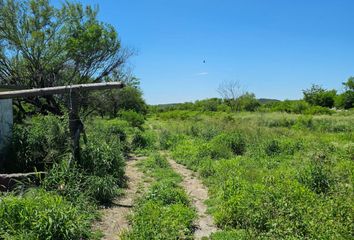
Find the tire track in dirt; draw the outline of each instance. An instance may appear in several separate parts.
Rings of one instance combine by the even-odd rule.
[[[207,212],[207,207],[204,202],[208,199],[208,191],[207,187],[203,185],[201,181],[196,177],[194,172],[188,169],[184,166],[175,162],[175,161],[169,158],[168,160],[172,168],[183,177],[182,185],[192,200],[193,204],[196,208],[198,216],[197,225],[197,229],[194,234],[195,239],[200,239],[203,237],[209,237],[210,235],[218,230],[214,222],[212,217]]]
[[[126,163],[126,167],[125,172],[127,179],[127,187],[123,196],[118,198],[112,202],[112,206],[99,210],[102,216],[101,220],[95,223],[94,229],[102,231],[103,235],[103,240],[116,240],[123,231],[129,230],[130,226],[127,217],[132,212],[134,201],[141,193],[139,190],[142,186],[145,188],[143,180],[143,174],[137,169],[136,165],[138,161],[145,159],[144,157],[130,157]]]

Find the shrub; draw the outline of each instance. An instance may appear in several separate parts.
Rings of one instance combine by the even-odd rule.
[[[239,133],[223,133],[212,139],[211,143],[210,141],[212,152],[212,158],[226,158],[230,157],[230,153],[237,155],[243,155],[246,150],[246,144],[245,140],[241,134]]]
[[[67,199],[77,204],[86,204],[89,200],[90,195],[87,191],[86,184],[86,178],[82,171],[78,168],[76,164],[74,163],[69,164],[70,160],[68,155],[68,157],[64,158],[58,163],[54,164],[52,168],[41,183],[42,187],[48,191],[55,191],[59,194],[63,196]]]
[[[265,153],[269,156],[273,156],[281,153],[281,147],[279,141],[274,139],[274,140],[269,141],[271,142],[266,143],[265,148]]]
[[[40,190],[33,190],[28,192],[23,196],[19,196],[9,195],[1,198],[0,205],[0,238],[4,237],[5,238],[10,237],[14,239],[69,239],[76,239],[89,238],[91,235],[90,227],[93,216],[82,212],[71,204],[58,195]]]
[[[97,201],[102,204],[112,203],[111,202],[122,192],[117,184],[117,179],[111,175],[103,176],[96,176],[92,175],[94,176],[88,176],[86,184],[86,188],[85,190],[88,194],[90,196]]]
[[[317,106],[312,106],[304,112],[304,114],[317,115],[325,114],[330,115],[335,112],[325,107]]]
[[[148,132],[143,132],[139,130],[137,130],[133,135],[131,143],[132,149],[136,150],[138,149],[142,149],[146,148],[153,147],[156,140],[154,135],[152,133]]]
[[[119,141],[114,141],[110,143],[105,142],[101,139],[91,138],[82,148],[81,157],[78,162],[80,166],[84,169],[86,173],[94,175],[103,177],[109,174],[113,176],[117,179],[117,184],[122,185],[123,178],[124,174],[124,169],[125,163],[120,148]]]
[[[199,168],[199,173],[201,177],[207,178],[214,175],[216,171],[213,165],[213,161],[209,159],[206,159],[202,161]]]
[[[317,85],[311,85],[313,86],[309,89],[303,91],[305,101],[312,105],[318,105],[316,106],[326,107],[330,108],[334,106],[334,103],[336,95],[336,90],[326,90],[321,87]]]
[[[130,111],[121,111],[119,114],[120,118],[130,123],[132,125],[130,126],[141,128],[145,121],[145,119],[143,115],[136,112],[132,110],[128,110]]]
[[[313,156],[308,165],[299,175],[299,181],[308,187],[313,191],[319,194],[328,192],[332,186],[333,181],[331,171],[330,161],[326,155],[322,153],[318,153]]]
[[[37,170],[44,170],[60,159],[62,154],[68,152],[70,149],[70,145],[68,129],[66,118],[60,118],[50,115],[46,116],[36,116],[27,121],[22,125],[14,125],[13,132],[12,142],[9,156],[6,157],[8,164],[4,164],[6,172],[25,172]]]

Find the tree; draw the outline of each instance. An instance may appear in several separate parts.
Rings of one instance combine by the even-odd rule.
[[[98,9],[78,3],[71,3],[67,1],[59,8],[52,7],[48,0],[0,0],[0,84],[21,86],[25,88],[40,88],[81,83],[100,82],[106,77],[111,75],[114,71],[119,72],[129,56],[130,52],[122,48],[116,30],[110,25],[101,22],[97,20]],[[23,102],[33,105],[36,111],[62,114],[62,105],[65,101],[64,97],[46,96],[44,97],[33,97],[19,100],[15,102],[20,111],[25,112]]]
[[[326,90],[321,87],[322,86],[316,85],[312,85],[311,89],[303,90],[304,100],[310,104],[313,105],[325,107],[332,108],[334,105],[336,94],[336,90]]]
[[[345,91],[341,94],[337,96],[336,101],[336,107],[341,108],[348,109],[353,108],[354,100],[354,77],[350,77],[347,81],[347,82],[342,83]]]
[[[341,83],[345,86],[345,90],[349,91],[348,90],[354,91],[354,77],[350,77],[347,81],[348,82]]]
[[[242,95],[241,84],[238,82],[240,81],[223,81],[219,86],[217,90],[217,91],[222,98],[223,98],[225,103],[230,106],[231,109],[235,111],[237,110],[236,101],[237,98]]]
[[[236,101],[237,110],[242,111],[255,111],[260,105],[259,101],[256,98],[254,93],[252,93],[246,92],[237,98]]]
[[[223,81],[219,86],[217,90],[217,91],[222,98],[226,100],[236,100],[241,94],[242,96],[241,83],[240,85],[239,81]]]
[[[139,79],[131,75],[123,75],[119,76],[115,75],[111,78],[106,78],[106,81],[114,81],[115,77],[122,80],[126,84],[126,88],[115,90],[110,90],[104,93],[93,93],[89,98],[88,108],[92,109],[87,112],[95,111],[101,115],[101,117],[105,116],[109,116],[113,118],[118,116],[119,111],[123,110],[127,111],[132,110],[140,114],[147,114],[147,106],[142,96],[143,94],[139,87],[140,83]]]

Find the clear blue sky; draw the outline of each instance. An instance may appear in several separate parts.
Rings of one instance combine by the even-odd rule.
[[[99,19],[115,26],[124,45],[136,49],[139,54],[131,59],[135,75],[140,78],[145,98],[149,104],[182,102],[218,96],[216,89],[221,81],[238,80],[246,90],[254,92],[258,98],[296,99],[302,97],[302,89],[308,88],[313,82],[327,88],[341,89],[341,83],[354,73],[354,0],[145,0],[80,0],[85,4],[98,4],[100,9]]]

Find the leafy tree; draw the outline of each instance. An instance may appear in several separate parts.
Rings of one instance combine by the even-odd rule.
[[[89,108],[88,112],[96,111],[101,117],[108,116],[112,118],[117,117],[119,112],[123,110],[126,111],[133,110],[133,111],[143,115],[147,113],[147,106],[142,96],[143,94],[139,87],[140,83],[139,79],[133,76],[118,76],[114,74],[114,77],[123,81],[126,85],[126,87],[122,89],[112,90],[107,91],[102,94],[102,92],[98,93],[93,93],[88,99],[88,108]],[[113,78],[106,78],[106,81],[112,81],[115,79]]]
[[[346,90],[349,90],[354,91],[354,77],[351,77],[347,80],[348,81],[342,84],[344,85]]]
[[[303,90],[304,100],[310,104],[325,107],[332,108],[334,105],[336,94],[336,90],[326,90],[321,87],[322,86],[316,85],[312,85],[311,89]]]
[[[67,1],[59,8],[50,5],[49,0],[0,0],[0,84],[16,85],[26,88],[39,88],[80,83],[101,82],[106,77],[111,75],[113,71],[120,71],[126,60],[130,55],[128,51],[122,48],[116,30],[110,25],[101,22],[97,20],[98,9],[78,3],[71,3]],[[19,100],[15,103],[21,111],[25,112],[24,102],[35,106],[36,111],[62,114],[61,104],[65,102],[62,97],[46,96],[44,97],[31,97]]]
[[[345,91],[341,94],[337,96],[336,101],[336,107],[341,108],[348,109],[353,108],[354,98],[354,77],[351,77],[347,80],[348,81],[343,83]]]
[[[259,101],[256,99],[255,94],[246,92],[236,99],[236,105],[238,110],[241,111],[255,111],[260,105]]]

